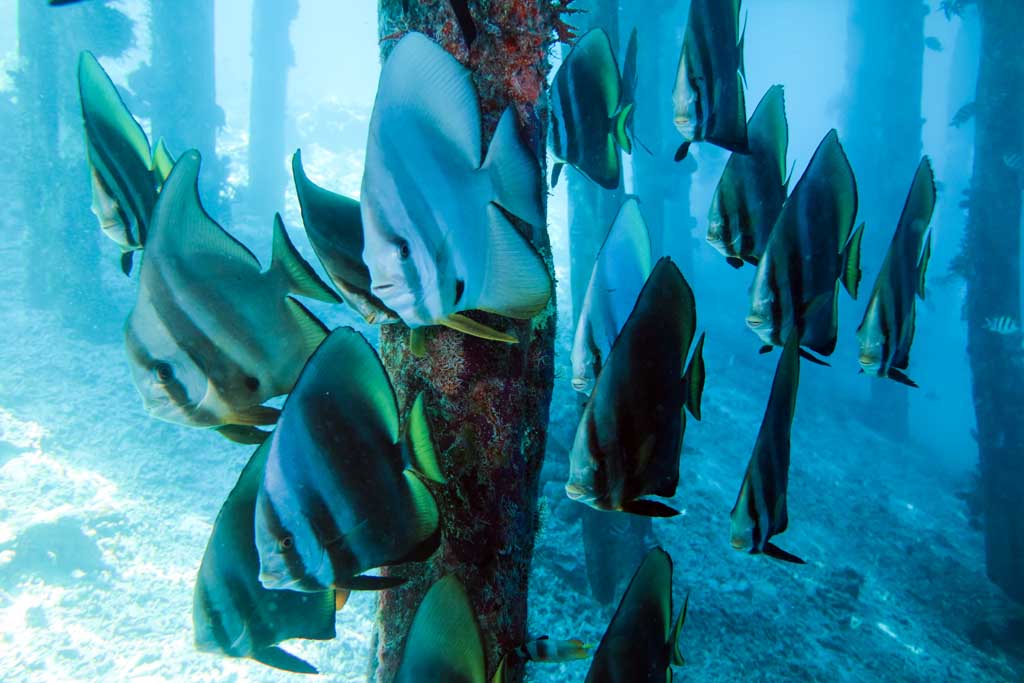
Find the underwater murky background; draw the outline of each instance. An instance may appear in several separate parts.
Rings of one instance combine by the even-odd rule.
[[[681,644],[687,664],[675,674],[682,680],[1017,681],[1024,679],[1024,613],[985,577],[983,540],[967,504],[977,460],[961,312],[962,280],[947,276],[965,225],[959,196],[969,177],[970,131],[948,125],[960,105],[948,82],[957,50],[968,50],[977,20],[948,21],[933,1],[925,31],[947,48],[924,52],[922,143],[942,184],[935,218],[928,301],[919,306],[912,370],[921,388],[912,393],[908,439],[891,439],[871,411],[869,380],[857,376],[853,304],[843,299],[844,327],[831,369],[805,364],[793,434],[787,543],[810,563],[796,569],[730,551],[727,520],[764,410],[776,357],[760,355],[743,319],[748,272],[738,277],[704,241],[707,205],[728,154],[707,145],[697,150],[690,199],[694,220],[681,216],[672,254],[687,253],[684,271],[696,294],[700,328],[708,331],[704,417],[687,430],[678,496],[671,501],[684,515],[654,522],[654,535],[675,559],[675,601],[690,591],[690,609]],[[136,290],[88,212],[88,184],[55,173],[38,190],[36,211],[71,191],[83,218],[64,231],[95,243],[98,259],[78,259],[61,243],[40,249],[30,212],[16,189],[21,167],[38,161],[7,156],[0,171],[0,513],[0,677],[5,681],[283,681],[297,678],[248,660],[198,653],[192,642],[191,604],[194,579],[215,516],[252,449],[204,433],[149,418],[130,379],[121,330]],[[307,172],[315,183],[357,197],[368,121],[379,73],[375,2],[302,0],[290,33],[296,61],[288,82],[286,150],[301,148]],[[589,597],[578,512],[563,490],[576,416],[568,363],[572,318],[569,292],[566,182],[549,197],[549,227],[555,251],[559,302],[558,365],[530,599],[531,633],[598,642],[614,609]],[[848,90],[847,1],[747,0],[748,110],[772,83],[785,83],[791,158],[798,176],[825,130],[843,126]],[[269,262],[271,215],[250,215],[245,202],[251,64],[249,58],[251,1],[216,0],[216,100],[225,113],[216,148],[228,165],[225,227]],[[357,592],[337,617],[338,639],[322,643],[291,641],[286,648],[319,667],[324,681],[362,681],[369,656],[375,596]],[[18,127],[18,1],[0,0],[0,128],[5,149]],[[111,2],[134,20],[134,46],[115,59],[102,59],[119,88],[149,54],[148,2]],[[62,89],[73,93],[73,61],[91,45],[88,32],[77,31],[75,42],[54,46]],[[281,212],[297,246],[316,268],[290,181]],[[584,680],[588,663],[529,666],[529,681]],[[352,325],[376,337],[346,306],[309,305],[329,326]],[[81,129],[72,117],[59,129],[61,155],[82,156]],[[40,300],[31,290],[46,271],[64,287],[59,300]],[[885,223],[869,226],[867,238],[880,252],[898,218],[894,212]],[[857,175],[860,184],[910,182],[910,166],[882,179]],[[677,43],[664,47],[664,59],[675,64]],[[868,284],[879,264],[865,263]],[[73,268],[94,269],[84,279]],[[87,177],[84,161],[74,172]]]

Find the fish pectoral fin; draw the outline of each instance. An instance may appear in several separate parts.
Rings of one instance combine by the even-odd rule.
[[[228,425],[222,425],[214,428],[220,435],[227,439],[236,443],[248,445],[257,445],[263,443],[270,432],[259,429],[255,426],[247,425],[230,424]]]
[[[461,314],[451,314],[447,317],[437,322],[444,326],[470,336],[488,340],[512,344],[518,343],[518,339],[511,335],[498,331],[491,327],[473,320]]]
[[[415,399],[408,418],[405,435],[406,446],[411,464],[416,471],[430,481],[440,484],[445,484],[446,480],[438,463],[437,453],[432,440],[431,433],[425,410],[424,394],[420,393]]]
[[[801,347],[799,350],[799,356],[804,359],[815,364],[827,367],[831,367],[831,364],[826,361],[817,357]]]
[[[351,593],[351,591],[346,589],[335,589],[334,594],[334,611],[341,611],[347,603]]]
[[[853,233],[844,249],[841,274],[842,284],[853,299],[857,300],[859,285],[862,277],[861,260],[861,246],[865,224],[862,222]]]
[[[228,416],[228,421],[234,425],[258,426],[265,425],[272,425],[276,423],[281,413],[280,409],[263,405],[255,405],[234,411]]]
[[[543,259],[530,243],[512,224],[498,206],[492,203],[487,207],[488,221],[487,250],[482,265],[484,269],[481,280],[482,284],[477,300],[469,303],[471,307],[516,319],[529,319],[541,312],[550,300],[552,292],[552,282]]]
[[[683,378],[686,394],[686,407],[696,420],[701,420],[701,402],[706,376],[706,369],[703,357],[703,349],[706,333],[701,334]]]
[[[272,249],[272,256],[270,271],[283,274],[288,290],[292,293],[330,303],[340,303],[341,299],[315,272],[312,267],[296,250],[286,231],[279,212],[274,219]]]
[[[688,609],[689,594],[688,592],[684,600],[684,604],[673,626],[669,639],[669,644],[671,648],[671,664],[677,666],[683,666],[685,661],[679,649],[679,640],[682,628],[685,622]]]
[[[910,387],[919,388],[917,384],[912,380],[902,371],[894,368],[890,368],[887,373],[887,377],[895,381]]]
[[[726,258],[728,264],[735,269],[739,269],[743,267],[744,263],[744,260],[740,258],[731,256]]]
[[[375,576],[362,574],[342,580],[336,580],[336,589],[340,588],[348,590],[369,591],[374,591],[391,589],[402,585],[407,582],[408,578],[397,576]]]
[[[318,670],[307,662],[295,656],[276,646],[254,651],[251,655],[251,659],[280,670],[301,674],[319,674]]]
[[[680,511],[659,502],[647,499],[637,499],[622,504],[621,510],[633,514],[650,517],[671,517],[679,515]]]
[[[764,545],[763,553],[772,558],[778,560],[796,564],[806,564],[806,562],[801,558],[788,552],[769,542]]]
[[[674,161],[679,162],[683,160],[687,157],[691,145],[691,141],[686,141],[680,145],[674,156]]]

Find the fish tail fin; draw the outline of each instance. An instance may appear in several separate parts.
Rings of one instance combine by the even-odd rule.
[[[932,236],[930,232],[924,245],[917,267],[917,295],[921,300],[925,300],[925,285],[926,273],[931,254],[931,244]]]
[[[689,592],[684,599],[684,604],[674,624],[669,640],[671,651],[671,664],[677,666],[683,666],[685,661],[679,649],[679,640],[682,628],[685,622],[688,608]]]
[[[540,313],[551,299],[552,283],[545,262],[532,245],[507,218],[500,207],[492,203],[488,208],[487,232],[489,251],[483,283],[474,308],[517,319],[529,319]]]
[[[684,375],[683,380],[686,390],[686,407],[696,420],[701,420],[701,401],[706,375],[706,369],[703,354],[703,349],[706,333],[702,333]]]
[[[270,271],[283,273],[287,283],[288,291],[297,294],[329,303],[339,303],[340,299],[322,279],[315,273],[310,265],[296,250],[285,229],[280,214],[275,214],[273,233],[272,256]]]
[[[418,541],[410,553],[400,559],[399,563],[413,561],[424,561],[431,556],[440,544],[440,514],[434,496],[417,474],[407,468],[403,473],[412,498],[414,517],[411,522],[415,537]]]
[[[858,294],[859,284],[862,277],[861,261],[861,246],[865,224],[862,222],[853,233],[843,251],[842,260],[842,284],[852,298],[856,301]]]
[[[318,670],[307,662],[295,656],[276,646],[272,646],[255,651],[251,656],[255,660],[273,668],[294,673],[303,674],[319,674]]]
[[[426,415],[423,393],[419,393],[416,397],[408,417],[405,438],[410,461],[414,469],[430,481],[440,484],[446,483],[446,479],[440,469],[436,451],[432,440],[430,428]]]
[[[121,253],[120,262],[120,266],[124,275],[129,276],[131,273],[133,265],[133,251],[126,251]]]
[[[328,335],[329,331],[326,327],[316,316],[297,300],[289,295],[284,303],[293,316],[300,330],[299,340],[304,357],[308,357],[315,351]]]
[[[806,564],[805,560],[780,548],[769,542],[764,545],[764,554],[774,559],[795,564]]]
[[[632,153],[632,144],[628,133],[629,122],[633,114],[635,106],[632,102],[627,104],[614,115],[612,123],[612,134],[616,144],[628,154]]]
[[[493,186],[493,201],[515,216],[532,225],[539,227],[544,225],[544,215],[542,207],[542,192],[539,162],[523,143],[517,129],[515,111],[507,107],[500,119],[481,169],[488,173]]]

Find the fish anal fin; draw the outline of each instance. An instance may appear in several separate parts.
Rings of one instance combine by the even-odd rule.
[[[626,502],[621,505],[621,511],[633,514],[650,517],[671,517],[680,515],[680,511],[662,503],[648,499],[638,499]]]
[[[795,564],[806,564],[805,560],[780,548],[769,542],[764,545],[763,553],[774,559]]]
[[[308,663],[276,646],[272,646],[253,652],[250,658],[273,668],[299,674],[319,674],[318,670]]]

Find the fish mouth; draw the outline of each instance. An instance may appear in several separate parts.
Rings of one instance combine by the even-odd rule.
[[[858,357],[858,361],[862,368],[866,370],[869,369],[874,369],[878,367],[881,361],[876,357],[861,355]]]
[[[569,498],[573,500],[580,500],[586,496],[586,492],[584,488],[578,484],[572,483],[567,483],[565,487],[566,493]]]
[[[748,315],[746,318],[746,323],[748,327],[755,330],[760,328],[764,326],[767,322],[761,316],[755,315]]]
[[[270,590],[275,590],[286,589],[298,582],[294,579],[290,579],[277,572],[261,570],[259,576],[259,580],[263,587]]]
[[[571,381],[572,386],[575,391],[582,392],[586,391],[590,384],[588,380],[582,378],[578,378],[574,377]]]
[[[737,550],[746,550],[748,546],[744,539],[736,537],[730,538],[730,543],[732,547]]]

